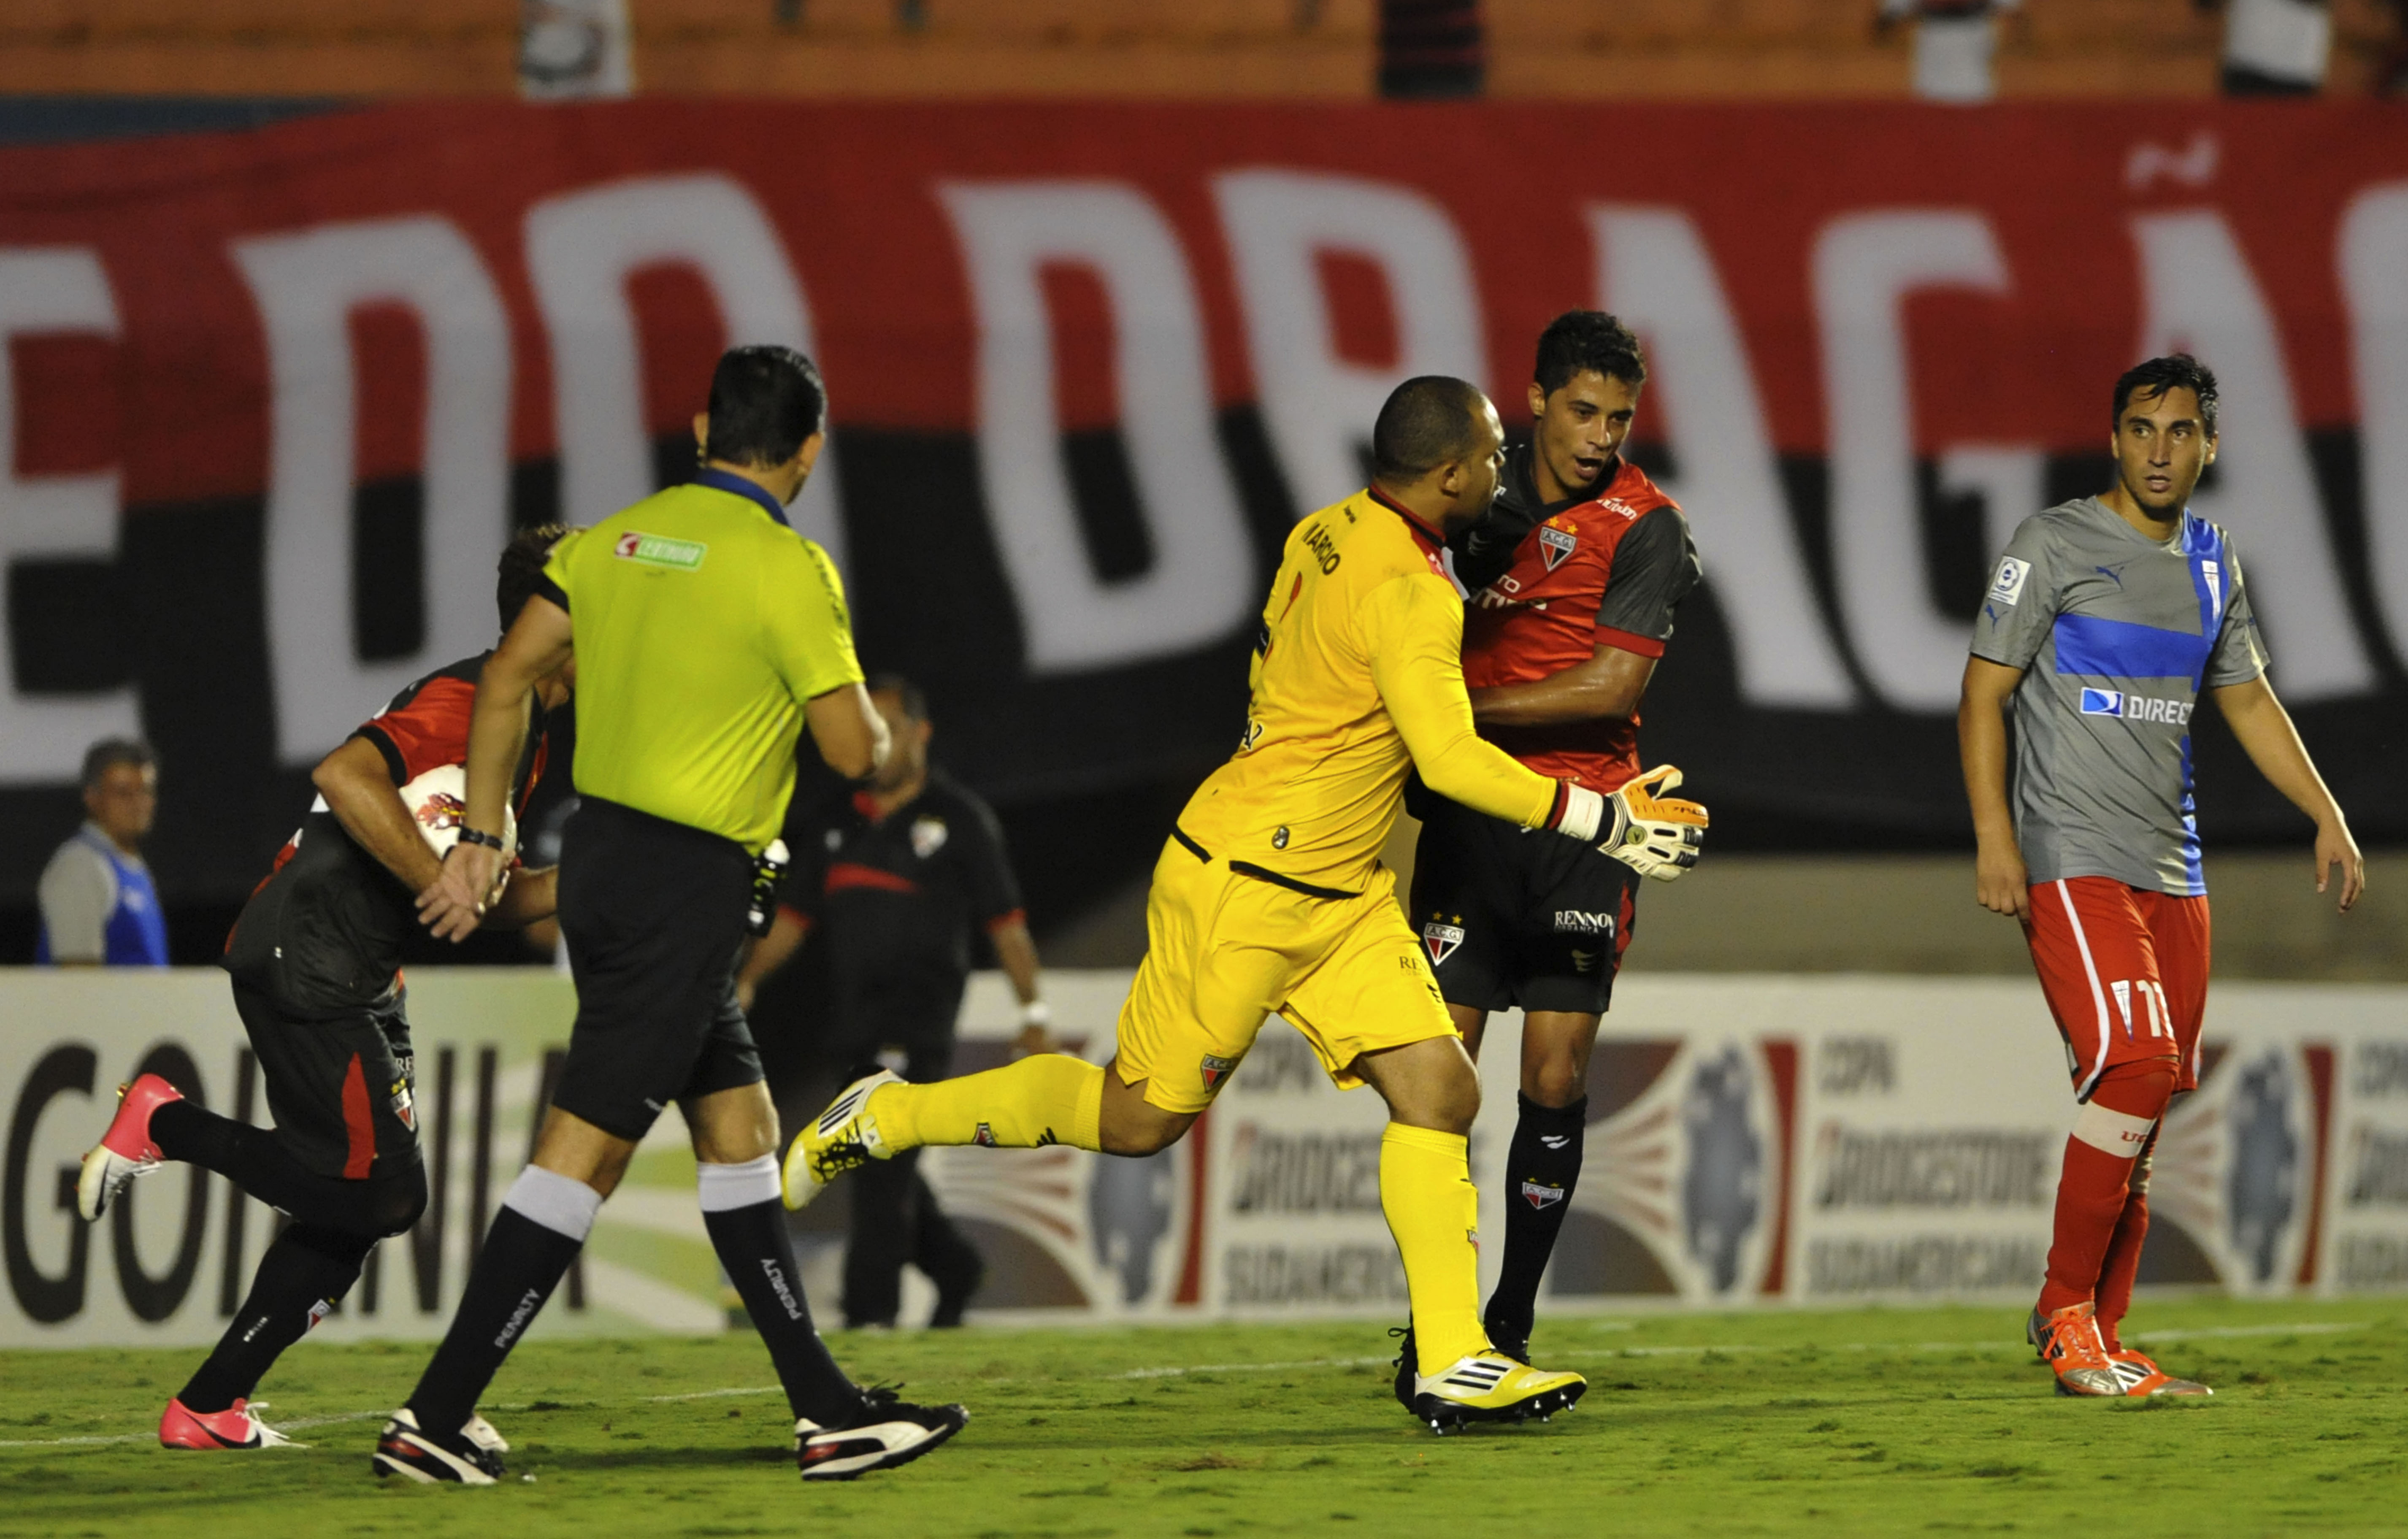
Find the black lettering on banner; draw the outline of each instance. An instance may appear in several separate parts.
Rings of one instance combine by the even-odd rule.
[[[88,1273],[90,1229],[75,1217],[75,1168],[60,1167],[52,1190],[54,1204],[66,1210],[70,1254],[64,1273],[52,1276],[37,1270],[29,1243],[26,1184],[33,1142],[41,1115],[55,1097],[70,1091],[91,1097],[98,1060],[91,1048],[72,1043],[55,1047],[36,1063],[23,1084],[10,1122],[4,1172],[0,1172],[0,1245],[10,1287],[26,1316],[38,1323],[52,1324],[74,1316],[83,1308]]]
[[[1379,1187],[1382,1134],[1282,1133],[1251,1123],[1240,1126],[1234,1141],[1235,1194],[1229,1206],[1235,1213],[1381,1213]]]
[[[469,1255],[474,1256],[480,1248],[488,1227],[492,1146],[497,1050],[490,1046],[479,1048],[476,1100],[471,1132]]]
[[[448,1204],[452,1122],[456,1049],[445,1045],[437,1056],[433,1118],[425,1135],[433,1140],[428,1168],[429,1196],[428,1204],[409,1234],[417,1310],[423,1314],[433,1314],[440,1307],[442,1255]]]
[[[1393,1245],[1271,1246],[1230,1245],[1224,1254],[1224,1278],[1226,1302],[1233,1303],[1343,1303],[1404,1302],[1409,1298],[1402,1264]]]
[[[2354,1129],[2348,1163],[2350,1172],[2345,1201],[2350,1207],[2383,1206],[2408,1206],[2408,1133],[2395,1133],[2361,1126]]]
[[[246,1230],[250,1198],[237,1185],[228,1181],[225,1213],[225,1239],[222,1250],[217,1313],[221,1318],[231,1318],[244,1295]],[[257,1061],[252,1050],[247,1045],[237,1048],[234,1074],[233,1121],[251,1126],[256,1106]]]
[[[1829,1095],[1844,1095],[1892,1092],[1895,1083],[1893,1045],[1888,1039],[1877,1037],[1831,1037],[1816,1049],[1819,1090]]]
[[[147,1323],[168,1319],[182,1303],[196,1274],[206,1236],[210,1172],[197,1165],[189,1168],[182,1226],[174,1260],[164,1276],[153,1277],[144,1270],[135,1239],[137,1187],[129,1183],[111,1205],[111,1244],[120,1290],[131,1314]],[[185,1048],[171,1042],[153,1046],[137,1066],[134,1077],[154,1072],[173,1085],[197,1109],[208,1109],[198,1067]]]
[[[1872,1209],[2048,1208],[2054,1202],[2055,1139],[2052,1135],[2001,1129],[1857,1130],[1834,1123],[1822,1129],[1816,1151],[1820,1173],[1813,1202],[1823,1209]]]
[[[2359,1043],[2353,1056],[2355,1067],[2353,1090],[2358,1097],[2369,1099],[2408,1094],[2408,1043],[2383,1042]]]

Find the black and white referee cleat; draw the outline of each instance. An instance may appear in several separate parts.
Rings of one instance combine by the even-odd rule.
[[[491,1454],[497,1455],[509,1452],[511,1446],[499,1431],[480,1415],[472,1414],[462,1429],[463,1435],[478,1446]]]
[[[500,1435],[476,1417],[458,1432],[445,1438],[423,1429],[412,1408],[404,1405],[386,1422],[372,1459],[372,1469],[380,1477],[394,1474],[423,1484],[453,1483],[471,1486],[494,1485],[505,1472],[498,1453],[471,1436],[469,1427],[480,1426],[500,1445]]]
[[[853,1480],[869,1472],[900,1466],[929,1453],[961,1431],[969,1417],[961,1404],[928,1407],[900,1402],[893,1388],[878,1388],[864,1391],[860,1409],[845,1426],[823,1427],[805,1417],[796,1423],[797,1463],[804,1480]]]

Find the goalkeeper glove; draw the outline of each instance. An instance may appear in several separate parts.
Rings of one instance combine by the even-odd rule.
[[[1707,810],[1699,803],[1661,795],[1680,787],[1683,773],[1671,766],[1660,766],[1638,777],[1609,797],[1566,781],[1553,825],[1555,830],[1586,842],[1595,839],[1598,849],[1654,880],[1673,881],[1697,863],[1708,823]]]
[[[1644,772],[1606,798],[1613,823],[1598,848],[1652,880],[1673,881],[1698,863],[1709,821],[1707,810],[1699,803],[1665,795],[1682,785],[1681,770],[1668,764]]]

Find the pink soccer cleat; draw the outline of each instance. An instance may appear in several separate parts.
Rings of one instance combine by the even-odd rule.
[[[108,1203],[130,1179],[157,1168],[165,1158],[150,1135],[150,1121],[159,1106],[183,1099],[179,1091],[159,1075],[144,1072],[129,1086],[122,1086],[120,1106],[101,1141],[83,1158],[78,1183],[78,1211],[84,1221],[96,1221],[106,1211]]]
[[[159,1439],[164,1447],[211,1451],[248,1450],[292,1445],[291,1440],[261,1421],[247,1400],[238,1399],[223,1411],[196,1414],[177,1399],[169,1402],[160,1421]]]

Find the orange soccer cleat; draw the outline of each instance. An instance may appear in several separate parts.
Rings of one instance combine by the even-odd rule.
[[[2202,1384],[2167,1374],[2146,1355],[2135,1349],[2122,1348],[2109,1352],[2108,1356],[2126,1396],[2139,1398],[2154,1396],[2188,1397],[2210,1397],[2214,1391]]]
[[[2087,1301],[2061,1308],[2048,1316],[2042,1329],[2042,1349],[2056,1376],[2057,1393],[2069,1396],[2113,1397],[2127,1394],[2120,1375],[2105,1349],[2091,1302]]]

